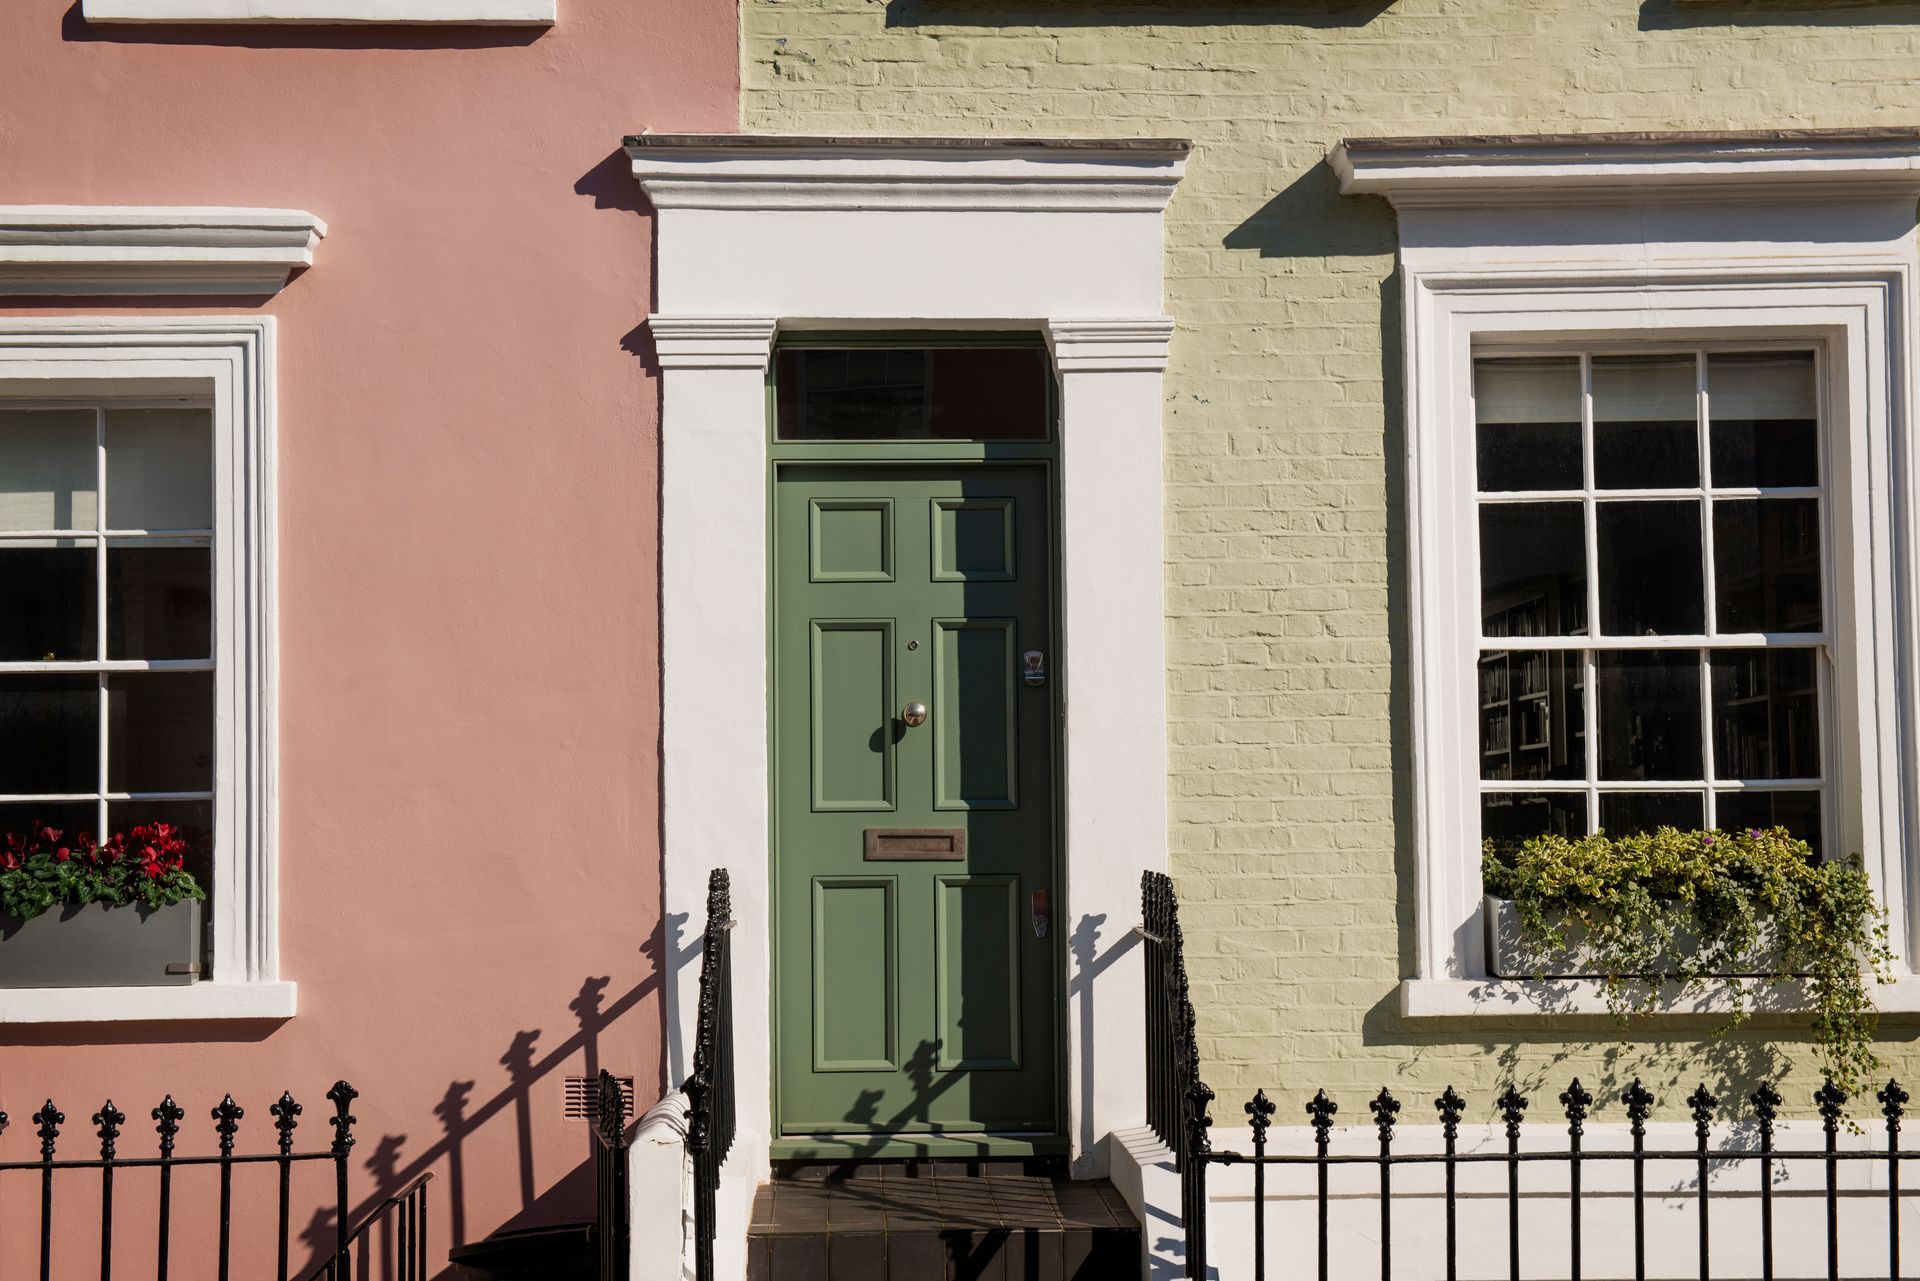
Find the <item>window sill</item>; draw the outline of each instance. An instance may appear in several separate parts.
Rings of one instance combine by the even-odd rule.
[[[1408,979],[1400,984],[1400,1015],[1409,1021],[1528,1018],[1612,1018],[1598,983],[1592,980]],[[1754,991],[1750,1005],[1755,1013],[1791,1015],[1811,1010],[1801,986],[1793,982],[1770,987],[1756,979],[1728,980]],[[1873,989],[1875,1006],[1883,1017],[1920,1017],[1920,975],[1902,975]],[[1670,992],[1648,1014],[1654,1018],[1723,1017],[1729,1010],[1725,988],[1682,998]]]
[[[0,1024],[33,1024],[176,1020],[285,1020],[296,1014],[296,984],[291,982],[209,983],[169,987],[62,988],[0,989]]]
[[[550,26],[556,21],[556,0],[82,0],[82,14],[89,23],[190,23],[439,24]]]

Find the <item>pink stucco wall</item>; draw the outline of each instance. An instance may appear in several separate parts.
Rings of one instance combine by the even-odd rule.
[[[279,317],[282,973],[300,984],[300,1014],[281,1024],[72,1025],[0,1028],[0,1107],[14,1116],[0,1160],[33,1154],[28,1112],[52,1093],[77,1137],[109,1093],[130,1116],[123,1151],[151,1152],[148,1110],[169,1090],[187,1106],[192,1150],[211,1150],[210,1108],[227,1089],[249,1110],[241,1148],[268,1146],[267,1106],[283,1087],[305,1098],[307,1140],[324,1142],[324,1089],[342,1075],[361,1088],[357,1191],[434,1169],[433,1256],[508,1224],[589,1210],[586,1127],[562,1119],[562,1078],[605,1066],[637,1075],[642,1107],[660,1093],[656,382],[634,336],[650,299],[650,225],[617,149],[623,132],[736,127],[736,7],[728,0],[565,0],[553,29],[87,28],[73,0],[8,0],[0,6],[0,203],[240,205],[309,209],[330,223],[315,266],[259,308]],[[14,1275],[38,1208],[32,1180],[0,1176],[0,1275]],[[127,313],[153,304],[0,301],[0,314]],[[126,1231],[124,1276],[150,1274],[150,1244]],[[152,309],[175,313],[251,312],[254,304],[170,301]],[[197,1247],[183,1241],[175,1275],[202,1276]],[[62,1235],[90,1236],[77,1201]]]

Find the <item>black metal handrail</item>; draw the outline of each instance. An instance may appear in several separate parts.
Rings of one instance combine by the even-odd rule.
[[[418,1272],[398,1272],[401,1281],[425,1277],[425,1176],[388,1198],[356,1226],[350,1218],[349,1159],[354,1143],[352,1105],[359,1093],[343,1079],[325,1095],[333,1105],[331,1142],[324,1150],[295,1151],[295,1133],[304,1108],[287,1092],[268,1108],[276,1135],[274,1154],[236,1154],[233,1149],[245,1112],[229,1093],[211,1111],[218,1155],[190,1156],[177,1154],[176,1146],[187,1111],[169,1094],[150,1112],[158,1142],[157,1157],[124,1157],[118,1149],[127,1117],[109,1098],[90,1118],[99,1144],[97,1157],[59,1158],[58,1145],[68,1119],[51,1097],[30,1117],[39,1145],[38,1159],[0,1161],[0,1179],[19,1173],[36,1174],[39,1187],[39,1277],[52,1277],[55,1252],[53,1225],[58,1189],[79,1170],[97,1173],[100,1221],[98,1240],[100,1279],[110,1281],[115,1248],[116,1176],[123,1172],[154,1170],[157,1202],[154,1278],[167,1281],[173,1257],[174,1177],[178,1170],[200,1167],[217,1167],[219,1207],[213,1265],[197,1264],[190,1275],[228,1281],[231,1269],[235,1169],[270,1164],[278,1170],[276,1278],[290,1281],[291,1176],[294,1165],[327,1161],[334,1167],[334,1249],[316,1273],[337,1281],[354,1281],[352,1248],[374,1222],[389,1214],[398,1216],[402,1241],[417,1241]],[[0,1139],[10,1126],[7,1114],[0,1111]]]
[[[714,869],[710,875],[703,945],[699,1006],[692,1074],[683,1087],[688,1099],[687,1147],[693,1168],[696,1281],[714,1281],[713,1247],[717,1231],[715,1204],[721,1171],[735,1137],[735,1090],[734,1086],[730,933],[733,927],[729,876],[725,869]]]
[[[1204,1276],[1206,1229],[1204,1168],[1208,1151],[1209,1106],[1214,1096],[1199,1076],[1195,1015],[1184,957],[1184,941],[1173,883],[1166,874],[1148,871],[1142,877],[1143,924],[1140,933],[1145,945],[1145,1014],[1147,1041],[1147,1113],[1149,1125],[1171,1152],[1180,1181],[1182,1217],[1191,1277]],[[1195,1258],[1201,1259],[1200,1271],[1193,1271]]]
[[[1267,1171],[1312,1171],[1317,1214],[1317,1277],[1359,1275],[1359,1261],[1331,1259],[1329,1175],[1337,1167],[1377,1168],[1378,1264],[1382,1281],[1391,1281],[1395,1166],[1443,1167],[1446,1278],[1458,1277],[1460,1168],[1503,1165],[1506,1172],[1506,1254],[1510,1281],[1523,1280],[1521,1170],[1542,1165],[1565,1168],[1570,1231],[1565,1268],[1575,1281],[1583,1275],[1582,1166],[1631,1164],[1634,1277],[1647,1277],[1647,1164],[1678,1162],[1693,1166],[1698,1278],[1711,1278],[1712,1168],[1757,1162],[1760,1229],[1757,1240],[1762,1277],[1775,1276],[1775,1202],[1804,1203],[1807,1199],[1776,1190],[1776,1174],[1787,1161],[1819,1162],[1824,1170],[1824,1234],[1826,1277],[1841,1278],[1840,1171],[1845,1163],[1884,1163],[1885,1195],[1887,1277],[1901,1277],[1901,1237],[1902,1165],[1920,1155],[1900,1148],[1900,1131],[1910,1095],[1893,1079],[1876,1092],[1886,1146],[1840,1150],[1837,1138],[1849,1097],[1830,1079],[1812,1096],[1825,1136],[1819,1149],[1787,1149],[1774,1146],[1782,1094],[1767,1082],[1749,1096],[1758,1139],[1751,1147],[1710,1146],[1721,1102],[1704,1083],[1686,1099],[1696,1138],[1692,1149],[1648,1149],[1645,1128],[1657,1099],[1637,1078],[1623,1093],[1632,1148],[1589,1151],[1582,1142],[1594,1097],[1577,1078],[1558,1097],[1566,1119],[1565,1145],[1554,1150],[1520,1150],[1529,1099],[1511,1085],[1495,1102],[1506,1150],[1460,1153],[1457,1136],[1468,1102],[1450,1086],[1433,1103],[1443,1142],[1441,1152],[1393,1151],[1402,1103],[1384,1088],[1367,1105],[1378,1143],[1376,1153],[1331,1152],[1336,1103],[1321,1089],[1304,1107],[1315,1138],[1313,1153],[1270,1153],[1267,1136],[1277,1108],[1262,1090],[1245,1103],[1252,1153],[1213,1150],[1208,1132],[1213,1092],[1201,1081],[1177,900],[1170,878],[1149,872],[1143,878],[1143,939],[1146,945],[1147,1114],[1151,1127],[1171,1151],[1180,1177],[1186,1278],[1209,1276],[1206,1175],[1208,1165],[1250,1165],[1253,1179],[1253,1281],[1266,1281]],[[1870,1275],[1854,1265],[1846,1275]],[[1558,1272],[1559,1262],[1538,1265]]]
[[[599,1281],[627,1281],[630,1274],[629,1140],[627,1133],[627,1095],[618,1077],[602,1068],[597,1081],[596,1138],[596,1237]]]
[[[427,1186],[434,1174],[425,1171],[400,1190],[382,1199],[348,1235],[348,1253],[359,1250],[362,1256],[361,1275],[365,1281],[371,1281],[377,1272],[366,1259],[366,1244],[374,1228],[381,1227],[387,1240],[384,1281],[427,1281]],[[341,1281],[344,1273],[337,1271],[338,1257],[328,1259],[308,1274],[307,1281]]]

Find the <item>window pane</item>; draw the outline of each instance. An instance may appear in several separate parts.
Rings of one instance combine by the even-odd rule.
[[[877,348],[785,349],[776,358],[777,436],[791,440],[874,439],[943,439],[1038,440],[1047,437],[1050,371],[1044,352],[1034,347],[962,348]]]
[[[1601,825],[1604,831],[1615,836],[1654,831],[1663,825],[1685,830],[1699,829],[1704,821],[1704,803],[1701,793],[1629,793],[1603,793],[1600,798]]]
[[[1808,498],[1721,499],[1714,503],[1717,615],[1719,630],[1730,632],[1816,632],[1822,630],[1819,500]]]
[[[213,674],[208,672],[118,673],[108,676],[108,785],[110,791],[211,791],[213,775]]]
[[[1708,377],[1712,478],[1716,487],[1814,486],[1819,484],[1818,416],[1813,353],[1726,353],[1708,356]]]
[[[1600,733],[1600,778],[1612,780],[1699,779],[1704,777],[1701,743],[1701,695],[1698,650],[1600,654],[1596,658],[1598,685],[1597,713]]]
[[[1480,547],[1483,623],[1489,635],[1571,635],[1583,633],[1586,626],[1585,545],[1582,509],[1578,502],[1490,504],[1480,507]]]
[[[1711,652],[1716,777],[1730,781],[1822,777],[1815,657],[1813,649],[1771,649],[1763,650],[1719,650]]]
[[[1587,834],[1585,793],[1489,793],[1482,796],[1482,840],[1515,841],[1545,834],[1575,837]]]
[[[1807,842],[1818,854],[1821,850],[1821,794],[1814,791],[1751,792],[1721,792],[1716,796],[1717,826],[1723,830],[1766,829],[1776,826],[1785,826],[1792,835]]]
[[[133,828],[157,822],[165,822],[177,828],[190,847],[185,866],[210,894],[212,889],[213,818],[211,801],[127,801],[108,803],[108,825],[110,833],[129,834]]]
[[[204,529],[212,527],[212,430],[209,410],[144,409],[108,411],[106,426],[106,498],[108,527],[124,529]]]
[[[7,604],[0,612],[0,661],[60,661],[93,660],[96,656],[96,549],[91,540],[48,540],[0,541],[0,600]]]
[[[0,411],[0,530],[96,528],[97,450],[95,414],[90,410]]]
[[[1474,365],[1478,485],[1482,491],[1582,488],[1580,363],[1576,357],[1545,359],[1481,359]]]
[[[1584,689],[1584,652],[1524,651],[1485,655],[1479,665],[1482,778],[1489,780],[1522,779],[1576,780],[1585,778]]]
[[[203,543],[116,542],[109,546],[107,557],[108,593],[108,655],[114,659],[205,659],[211,657],[211,548]]]
[[[1602,632],[1611,635],[1697,634],[1704,631],[1704,596],[1699,502],[1690,500],[1599,503],[1596,524]]]
[[[51,828],[60,833],[58,840],[78,844],[83,834],[97,835],[98,818],[97,804],[92,801],[68,802],[31,801],[0,804],[0,848],[4,848],[7,835],[29,836],[35,828]]]
[[[94,793],[97,787],[99,699],[97,678],[90,675],[0,676],[0,793]]]
[[[1649,357],[1597,357],[1592,360],[1595,482],[1599,488],[1679,488],[1699,485],[1696,364],[1692,355]]]

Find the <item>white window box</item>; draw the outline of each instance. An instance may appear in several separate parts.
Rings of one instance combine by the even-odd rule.
[[[556,22],[556,0],[82,0],[82,16],[91,23],[182,23],[451,24],[545,26]]]

